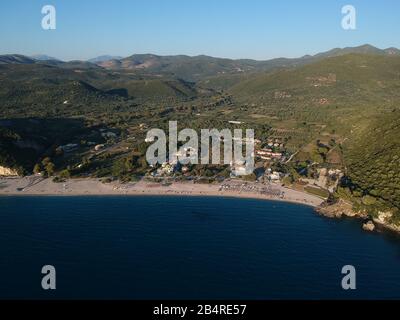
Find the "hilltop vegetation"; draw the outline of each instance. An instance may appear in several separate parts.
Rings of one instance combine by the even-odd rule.
[[[192,57],[183,55],[173,56],[161,56],[150,54],[137,54],[129,57],[117,59],[115,57],[109,60],[101,59],[97,64],[102,67],[112,70],[123,70],[134,71],[143,74],[151,74],[166,75],[183,79],[187,81],[200,81],[209,77],[221,76],[242,75],[249,73],[268,71],[291,68],[309,64],[330,57],[340,56],[353,53],[379,55],[383,56],[400,55],[400,51],[395,48],[390,48],[382,50],[369,45],[365,45],[357,47],[338,48],[312,56],[308,55],[303,57],[294,59],[280,58],[264,61],[259,61],[248,59],[240,59],[236,60],[212,57],[203,55]]]
[[[366,209],[370,213],[376,214],[380,211],[384,211],[391,208],[395,214],[393,219],[400,221],[400,138],[400,110],[393,110],[379,116],[371,122],[370,126],[355,133],[355,137],[351,143],[347,144],[345,149],[347,172],[348,179],[343,182],[342,188],[338,193],[350,198],[356,204],[359,209]]]
[[[270,69],[276,66],[279,66],[283,63],[272,61],[236,60],[217,58],[206,56],[198,56],[194,57],[184,56],[160,56],[149,54],[143,54],[139,55],[134,55],[123,59],[98,62],[98,65],[107,69],[114,70],[123,70],[134,71],[143,74],[154,74],[165,75],[173,77],[185,79],[187,81],[197,81],[206,77],[229,74],[242,74],[247,72],[265,70]]]
[[[75,116],[79,115],[84,116],[115,112],[130,111],[139,103],[156,103],[163,107],[167,105],[202,97],[206,98],[214,93],[209,90],[197,88],[195,84],[178,79],[146,77],[137,76],[123,73],[117,74],[101,69],[69,69],[40,64],[0,64],[0,116],[5,117],[46,117]]]
[[[12,168],[16,170],[21,174],[28,174],[32,173],[34,165],[39,159],[44,158],[51,155],[55,146],[67,143],[73,139],[79,140],[81,136],[90,133],[90,127],[89,129],[82,119],[67,119],[63,118],[51,119],[39,119],[32,118],[28,119],[14,119],[0,120],[0,165]]]
[[[243,104],[254,105],[253,112],[275,115],[281,120],[293,119],[300,121],[324,124],[328,126],[328,130],[342,131],[350,130],[353,124],[361,125],[380,111],[388,110],[397,106],[400,99],[400,85],[399,81],[400,71],[400,56],[393,57],[351,54],[327,59],[316,63],[295,69],[263,74],[244,81],[232,87],[230,91],[237,101]]]

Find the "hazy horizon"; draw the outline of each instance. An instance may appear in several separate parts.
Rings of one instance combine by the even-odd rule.
[[[287,0],[278,3],[256,0],[235,2],[224,0],[217,3],[207,0],[200,2],[190,3],[179,0],[164,1],[156,0],[146,2],[121,0],[114,2],[104,1],[103,3],[55,0],[50,3],[39,0],[27,1],[17,0],[12,2],[4,2],[0,4],[0,33],[1,39],[0,54],[22,54],[28,56],[43,54],[65,61],[76,60],[86,60],[105,55],[128,57],[133,54],[180,55],[196,56],[203,55],[221,58],[267,60],[283,57],[288,58],[297,58],[306,55],[312,55],[335,48],[354,47],[366,44],[370,44],[379,48],[400,47],[400,40],[395,36],[400,30],[397,15],[400,8],[400,3],[393,0],[364,2],[360,0],[323,2],[312,0],[301,3],[297,1]],[[44,16],[41,12],[43,5],[52,4],[56,8],[57,30],[42,30],[41,21]],[[349,3],[356,8],[357,25],[355,30],[344,30],[341,25],[343,15],[341,9]]]
[[[87,61],[98,58],[107,56],[114,57],[119,57],[122,59],[135,55],[154,55],[163,57],[170,56],[184,56],[193,57],[204,56],[221,59],[244,60],[266,61],[280,58],[287,59],[292,59],[301,58],[305,56],[313,56],[317,54],[326,52],[335,49],[343,49],[346,47],[339,47],[335,48],[330,48],[326,50],[319,52],[311,53],[307,53],[301,56],[288,57],[286,56],[275,57],[263,60],[243,57],[244,58],[237,58],[221,57],[211,56],[206,54],[188,55],[178,53],[176,54],[157,54],[153,52],[135,53],[130,54],[126,56],[118,55],[119,54],[113,55],[107,53],[96,56],[86,59],[79,59],[65,60],[55,56],[51,56],[46,53],[41,53],[27,54],[15,52],[11,53],[12,52],[6,53],[1,53],[1,55],[21,55],[32,58],[36,56],[46,56],[62,61],[66,62],[73,61]],[[399,48],[393,46],[389,47],[381,48],[369,43],[365,43],[367,44],[363,44],[352,46],[350,47],[354,48],[362,46],[367,46],[367,45],[383,50],[391,48],[395,48],[400,50]]]

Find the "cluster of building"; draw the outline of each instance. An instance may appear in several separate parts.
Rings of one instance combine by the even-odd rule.
[[[268,145],[268,147],[283,148],[284,148],[284,144],[278,139],[269,139],[267,143]]]
[[[280,152],[275,152],[271,149],[267,148],[263,148],[265,149],[256,150],[256,155],[263,160],[272,160],[274,159],[279,160],[282,158],[283,154]]]
[[[274,171],[270,168],[266,169],[264,176],[268,181],[275,182],[279,182],[281,180],[282,176],[282,174],[280,172]]]
[[[56,148],[56,152],[61,152],[64,154],[70,153],[76,151],[81,145],[77,143],[67,143],[69,144],[61,145]],[[99,135],[104,139],[116,139],[118,136],[118,134],[109,130],[103,128],[98,131],[96,130],[92,130],[92,135]],[[84,143],[85,146],[93,147],[94,152],[95,151],[99,151],[105,148],[105,144],[99,144],[95,142],[91,141],[89,141]]]
[[[259,145],[263,142],[255,138],[252,142],[254,142],[256,148],[254,156],[262,160],[266,161],[266,165],[270,164],[270,162],[277,162],[285,160],[285,156],[283,152],[285,145],[278,139],[269,139],[264,145],[267,147],[260,148],[256,145]],[[249,174],[246,167],[245,163],[239,161],[234,162],[236,163],[231,163],[231,177],[237,177]],[[279,181],[281,178],[281,174],[277,172],[271,172],[267,170],[266,173],[268,181]],[[248,140],[245,139],[241,139],[244,143]]]
[[[284,161],[285,157],[283,152],[284,146],[280,139],[269,139],[264,144],[265,148],[260,148],[262,141],[258,139],[250,138],[232,138],[236,141],[239,140],[243,143],[254,143],[255,147],[255,152],[253,156],[266,161],[264,167],[269,166],[271,162]],[[188,147],[187,148],[181,149],[174,154],[174,161],[167,162],[163,163],[160,167],[152,166],[155,170],[150,174],[154,177],[168,176],[178,172],[185,174],[190,171],[189,167],[180,164],[178,159],[187,158],[192,158],[198,160],[198,150]],[[246,176],[254,172],[249,172],[249,169],[244,160],[235,160],[230,163],[231,178]],[[282,177],[281,173],[268,169],[265,173],[264,180],[272,182],[278,182]],[[146,143],[154,142],[154,138],[150,137],[145,140]],[[220,136],[220,141],[223,141],[223,136]],[[257,178],[260,176],[256,173]]]
[[[237,177],[244,176],[249,174],[248,169],[246,166],[246,165],[245,161],[236,161],[230,163],[231,173],[231,177]]]
[[[285,146],[284,145],[279,139],[270,139],[266,142],[267,147],[261,149],[257,149],[256,152],[256,156],[257,156],[263,160],[269,161],[274,160],[282,160],[283,156],[282,150],[283,150]]]
[[[170,176],[175,173],[180,172],[183,174],[189,173],[190,169],[187,165],[182,165],[178,162],[173,163],[165,162],[158,168],[150,174],[153,177],[159,177]],[[152,166],[150,167],[155,167],[153,166]]]

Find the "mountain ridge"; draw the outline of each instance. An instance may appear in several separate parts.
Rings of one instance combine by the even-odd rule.
[[[94,63],[100,63],[105,61],[116,60],[123,59],[123,57],[121,56],[105,55],[101,55],[94,58],[88,59],[87,62]]]
[[[24,64],[41,63],[57,65],[66,68],[73,68],[92,69],[97,67],[112,70],[132,72],[140,74],[167,75],[176,78],[181,78],[187,81],[197,81],[203,78],[223,75],[270,71],[275,69],[295,67],[317,61],[322,59],[354,53],[391,56],[396,55],[400,55],[400,50],[394,47],[384,49],[380,49],[369,44],[361,45],[362,46],[339,48],[334,48],[330,50],[312,55],[308,55],[298,58],[276,58],[268,60],[238,59],[220,58],[204,55],[191,56],[185,55],[167,55],[163,56],[149,53],[147,54],[136,54],[123,58],[117,56],[105,55],[90,59],[86,61],[78,60],[64,62],[59,60],[37,60],[21,55],[6,55],[0,56],[0,63],[20,63]]]

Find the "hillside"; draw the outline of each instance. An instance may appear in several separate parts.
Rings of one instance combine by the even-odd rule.
[[[14,54],[15,55],[0,55],[0,64],[32,64],[36,63],[36,60],[22,55],[18,55]]]
[[[51,153],[51,146],[66,143],[75,137],[90,132],[85,126],[84,122],[80,119],[66,119],[61,117],[57,119],[39,119],[35,118],[25,119],[14,119],[0,120],[0,165],[17,170],[19,174],[31,174],[34,165],[41,157]]]
[[[122,59],[124,58],[120,56],[102,55],[88,60],[88,62],[93,63],[100,63],[106,61],[115,60],[113,59],[119,60],[117,59]]]
[[[107,94],[86,82],[79,76],[75,77],[73,72],[65,71],[59,68],[40,65],[10,65],[0,67],[0,114],[4,117],[48,116],[58,116],[83,114],[89,112],[98,112],[107,105],[113,105],[118,98],[112,95]]]
[[[112,83],[112,87],[117,88],[123,88],[126,92],[126,96],[143,100],[159,101],[160,99],[177,98],[193,98],[197,96],[197,92],[194,84],[186,82],[182,80],[154,79],[144,79],[140,80],[136,80],[116,81]]]
[[[320,53],[315,55],[314,58],[326,58],[344,55],[351,54],[357,54],[380,55],[388,56],[395,55],[400,55],[400,50],[396,48],[394,48],[380,49],[368,44],[367,44],[360,46],[356,47],[336,48],[333,49],[326,52]]]
[[[60,116],[83,115],[106,112],[124,106],[129,108],[133,101],[142,103],[147,102],[170,102],[192,99],[208,93],[198,90],[194,84],[178,79],[143,77],[122,73],[109,72],[99,67],[87,68],[79,63],[75,68],[57,65],[53,66],[34,63],[32,64],[6,64],[0,65],[0,114],[4,117],[37,116]]]
[[[68,69],[106,69],[120,72],[123,71],[133,73],[137,75],[146,75],[159,76],[184,79],[185,81],[194,82],[205,80],[207,78],[224,77],[237,76],[260,72],[270,71],[282,69],[295,68],[304,65],[310,64],[327,58],[341,56],[354,53],[357,54],[369,54],[385,56],[400,56],[400,51],[395,48],[380,49],[369,45],[364,45],[359,47],[337,48],[324,52],[313,55],[308,55],[298,58],[279,58],[268,60],[260,61],[249,59],[235,59],[218,58],[202,55],[192,57],[184,55],[166,56],[162,56],[151,54],[137,54],[124,58],[116,56],[102,56],[86,61],[71,61],[65,62],[43,55],[36,56],[35,59],[19,55],[8,55],[0,56],[0,64],[8,64],[12,63],[27,64],[45,64],[62,67]],[[214,89],[227,87],[217,82],[218,86],[213,88]]]
[[[249,78],[233,86],[229,91],[239,104],[252,105],[251,111],[258,114],[266,114],[276,117],[280,120],[294,119],[298,121],[313,122],[328,126],[331,130],[349,132],[353,126],[359,126],[366,125],[369,118],[373,117],[381,111],[397,108],[400,100],[400,56],[368,55],[350,54],[332,58],[328,58],[318,62],[297,68],[258,75]]]
[[[277,59],[266,62],[222,59],[205,57],[138,55],[123,59],[101,62],[97,65],[89,62],[36,61],[22,56],[0,56],[0,126],[1,130],[0,163],[25,172],[31,172],[33,165],[47,154],[51,155],[58,170],[74,167],[73,173],[79,176],[89,174],[102,177],[112,174],[114,166],[118,166],[134,154],[136,161],[135,174],[146,174],[143,143],[145,127],[164,128],[168,120],[178,120],[181,126],[195,128],[225,128],[228,122],[236,121],[241,128],[254,128],[264,149],[271,140],[279,142],[283,159],[280,163],[259,163],[263,167],[271,166],[286,176],[285,182],[302,189],[302,180],[315,180],[323,169],[341,170],[345,175],[336,194],[353,202],[357,208],[365,208],[374,214],[380,210],[397,210],[400,206],[398,159],[400,152],[396,138],[400,133],[400,57],[395,49],[380,50],[370,46],[356,48],[334,49],[324,54],[300,59]],[[57,146],[69,143],[79,145],[77,151],[64,156],[57,153]],[[109,151],[103,156],[101,151],[93,154],[93,147],[95,143],[108,144]],[[119,168],[117,175],[129,180],[131,171]],[[91,159],[90,165],[84,171],[76,168]],[[193,168],[192,174],[204,173],[207,168]],[[326,194],[324,190],[308,188],[314,192]],[[106,129],[112,138],[102,135]],[[214,169],[216,174],[225,168]],[[182,80],[188,78],[197,79],[193,81]],[[392,219],[400,219],[396,213]]]
[[[30,57],[33,59],[39,61],[62,61],[58,59],[57,58],[46,55],[41,54],[37,54]]]
[[[194,110],[204,104],[219,104],[220,91],[224,91],[224,99],[231,100],[229,108],[219,111],[228,114],[234,112],[235,118],[260,123],[265,122],[282,130],[295,129],[319,133],[340,134],[344,137],[348,136],[353,129],[368,125],[370,119],[380,112],[397,108],[400,97],[399,85],[400,63],[400,56],[386,54],[384,50],[376,54],[354,54],[340,55],[297,67],[292,67],[266,72],[247,72],[236,74],[226,74],[202,78],[197,83],[189,82],[173,76],[147,75],[127,70],[108,70],[90,63],[73,62],[50,65],[39,63],[9,63],[0,65],[0,92],[1,114],[5,116],[61,114],[66,116],[71,115],[101,113],[116,109],[128,111],[133,104],[158,103],[159,107],[196,100]],[[163,58],[152,55],[140,55],[133,60],[127,59],[137,68],[144,68],[143,63],[151,59],[153,64],[146,64],[146,68],[153,69],[162,68],[166,71],[167,65],[162,65]],[[202,56],[195,58],[203,61],[202,68],[211,74],[216,71],[216,63],[206,68],[209,57]],[[174,56],[167,59],[185,61],[192,58],[184,56]],[[226,63],[232,65],[230,59],[221,59]],[[372,48],[367,47],[361,49],[376,51]],[[181,68],[187,68],[187,64],[183,63]],[[254,62],[245,61],[249,66]],[[212,101],[206,101],[213,96]]]
[[[299,58],[287,59],[289,58],[279,58],[262,61],[247,59],[241,59],[235,60],[231,59],[217,58],[203,55],[191,57],[183,55],[171,56],[160,56],[152,54],[137,54],[126,58],[118,59],[114,58],[110,59],[101,59],[97,64],[102,67],[112,70],[128,70],[148,74],[159,74],[168,75],[184,79],[188,81],[198,81],[208,77],[236,75],[257,72],[268,71],[285,68],[291,68],[315,62],[325,58],[346,55],[351,53],[364,54],[372,54],[388,56],[391,55],[400,55],[400,51],[395,48],[390,48],[382,50],[369,45],[365,45],[357,47],[338,48],[312,56],[310,55]]]
[[[375,118],[366,129],[359,130],[354,133],[354,137],[346,144],[345,153],[345,161],[347,169],[347,175],[349,179],[343,187],[349,192],[350,191],[351,200],[355,202],[359,208],[366,208],[368,212],[376,215],[380,211],[386,211],[390,208],[394,209],[395,214],[393,218],[396,222],[400,222],[400,146],[399,138],[400,134],[400,110],[392,110]]]
[[[101,66],[110,69],[119,69],[135,71],[143,73],[162,74],[167,74],[178,78],[182,78],[189,81],[193,81],[202,77],[210,76],[219,74],[245,72],[251,71],[257,68],[258,63],[254,61],[236,61],[228,59],[223,59],[204,56],[191,57],[187,56],[160,56],[149,54],[143,54],[139,55],[135,55],[119,60],[104,61],[98,64]]]

